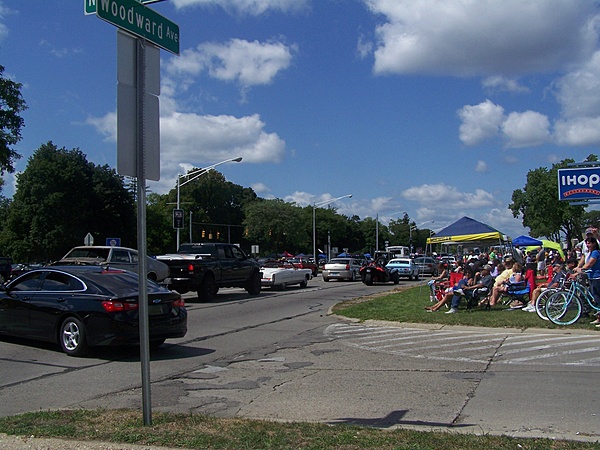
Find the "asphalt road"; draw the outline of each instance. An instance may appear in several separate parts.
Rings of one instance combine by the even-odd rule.
[[[400,427],[521,436],[536,436],[598,441],[600,408],[596,394],[600,365],[598,333],[575,333],[567,328],[556,332],[524,331],[509,329],[483,329],[380,323],[353,323],[328,314],[329,308],[339,301],[395,288],[391,285],[367,287],[361,283],[335,282],[323,283],[319,276],[305,289],[291,287],[284,291],[265,290],[259,297],[250,297],[241,290],[223,290],[211,304],[188,301],[189,331],[185,338],[169,341],[151,354],[152,410],[209,414],[213,416],[357,424],[389,428]],[[89,358],[68,358],[54,346],[3,338],[0,342],[0,416],[54,408],[135,408],[142,409],[138,349],[99,349]]]

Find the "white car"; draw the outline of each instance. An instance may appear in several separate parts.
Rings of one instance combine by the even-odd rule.
[[[342,279],[352,281],[360,279],[359,271],[363,264],[359,260],[352,258],[338,258],[340,257],[331,259],[328,263],[326,263],[322,272],[323,281],[327,282],[331,279]]]
[[[60,260],[54,265],[106,265],[109,267],[132,271],[137,273],[138,269],[138,254],[137,250],[125,247],[111,246],[79,246],[72,249]],[[147,275],[150,280],[161,282],[170,275],[170,269],[166,264],[151,257],[147,257]]]
[[[312,270],[307,268],[305,269],[297,267],[294,263],[285,262],[281,263],[269,263],[261,267],[262,277],[261,286],[284,289],[288,286],[298,284],[301,288],[305,288],[312,277]]]
[[[386,266],[391,271],[395,269],[400,277],[407,277],[410,281],[419,279],[419,268],[412,259],[408,258],[394,258],[389,261]]]

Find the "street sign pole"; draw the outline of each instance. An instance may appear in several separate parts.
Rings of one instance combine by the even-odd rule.
[[[128,175],[137,176],[137,226],[139,303],[139,322],[143,417],[144,425],[152,425],[150,367],[147,268],[146,200],[146,145],[156,140],[155,145],[159,149],[158,139],[158,99],[160,82],[158,50],[149,52],[151,58],[147,57],[147,45],[151,43],[172,53],[179,54],[179,26],[142,4],[161,0],[84,0],[84,12],[95,12],[96,16],[135,36],[134,50],[118,37],[119,52],[118,77],[119,85],[132,88],[117,90],[127,96],[127,103],[132,103],[135,95],[135,109],[118,108],[118,115],[135,116],[135,126],[128,121],[120,122],[126,128],[135,129],[135,133],[123,133],[125,140],[135,140],[135,144],[127,147],[135,150],[135,158],[125,157],[118,157],[118,161],[122,161]],[[153,105],[148,116],[153,117],[152,111],[156,111],[156,133],[151,135],[146,134],[146,109],[149,104]],[[149,65],[157,70],[150,70],[150,93],[147,93],[146,73]],[[154,171],[151,164],[149,174],[151,179],[159,180],[159,170]],[[132,59],[135,70],[127,69]],[[125,102],[118,99],[117,104]],[[133,89],[135,94],[130,94]]]
[[[144,146],[145,141],[144,136],[145,80],[145,51],[146,43],[144,39],[138,37],[136,47],[136,68],[137,84],[136,99],[137,109],[136,113],[137,119],[137,192],[138,206],[137,211],[138,231],[138,273],[139,295],[140,354],[141,364],[142,388],[143,420],[145,425],[151,425],[152,421],[149,340],[148,297],[147,292],[146,211],[146,188]]]

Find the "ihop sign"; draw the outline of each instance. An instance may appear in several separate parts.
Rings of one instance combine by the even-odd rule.
[[[585,167],[587,168],[558,169],[559,200],[575,200],[600,199],[600,167]]]

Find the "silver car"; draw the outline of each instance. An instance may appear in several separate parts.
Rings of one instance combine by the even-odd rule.
[[[357,281],[360,277],[359,272],[362,265],[359,260],[352,258],[333,258],[327,263],[326,263],[322,272],[323,281],[327,282],[331,279],[342,279],[352,281]]]
[[[409,258],[394,258],[387,263],[386,267],[391,270],[396,269],[400,277],[408,277],[409,281],[415,280],[419,280],[419,267],[415,264],[413,260]]]
[[[107,264],[109,267],[137,272],[138,270],[138,254],[137,250],[125,247],[111,246],[78,246],[70,250],[56,265],[100,265]],[[166,264],[151,257],[147,257],[147,264],[148,278],[159,282],[168,277],[170,272],[169,268]]]
[[[422,276],[423,274],[427,275],[436,276],[438,275],[438,267],[439,261],[431,257],[416,257],[413,261],[419,268],[419,272]]]

